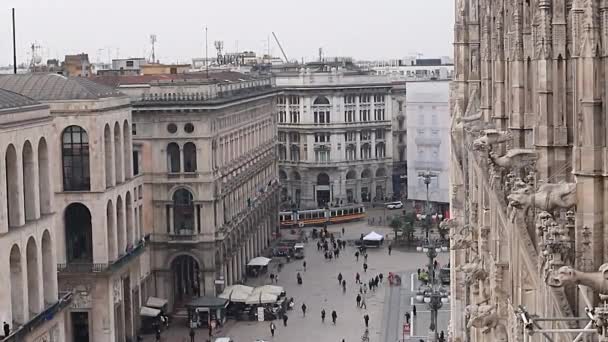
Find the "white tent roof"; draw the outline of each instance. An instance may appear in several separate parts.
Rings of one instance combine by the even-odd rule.
[[[167,305],[167,300],[165,299],[154,297],[148,297],[148,299],[146,303],[146,306],[153,308],[162,308],[166,303]]]
[[[251,259],[247,265],[250,266],[266,266],[270,263],[271,259],[264,257],[258,257]]]
[[[160,314],[160,310],[152,308],[146,306],[142,306],[140,309],[140,315],[142,316],[151,317],[155,317],[159,315]]]
[[[235,289],[228,292],[224,291],[223,293],[218,296],[219,298],[226,299],[232,302],[244,303],[251,295],[252,294],[241,291]]]
[[[274,303],[278,300],[278,296],[273,294],[264,292],[260,292],[258,293],[254,292],[251,296],[249,296],[245,302],[247,304],[265,304]]]
[[[263,285],[265,286],[261,286],[254,289],[252,294],[261,293],[267,293],[272,294],[278,296],[282,293],[284,292],[284,288],[280,286],[270,285]]]
[[[235,285],[226,286],[223,292],[226,293],[228,293],[234,290],[247,293],[247,294],[251,294],[254,290],[254,288],[253,287],[239,284],[235,284]]]
[[[363,240],[368,241],[379,241],[383,240],[383,235],[381,235],[373,231],[367,235],[363,238]]]

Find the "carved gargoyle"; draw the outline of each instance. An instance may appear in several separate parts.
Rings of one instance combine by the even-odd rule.
[[[481,260],[477,257],[470,262],[456,267],[456,271],[464,273],[465,276],[464,281],[464,286],[469,286],[480,280],[482,281],[488,278],[488,272],[483,268]]]
[[[481,136],[473,141],[472,149],[478,151],[491,149],[492,145],[509,141],[513,139],[512,133],[508,131],[499,131],[495,129],[486,129],[481,132]]]
[[[450,248],[452,250],[458,250],[472,248],[476,247],[477,243],[472,236],[472,230],[470,226],[465,226],[461,227],[454,223],[445,223],[448,224],[454,224],[450,226],[450,238],[452,241]]]
[[[486,334],[496,327],[499,322],[499,318],[495,306],[486,304],[480,305],[472,304],[465,307],[465,314],[467,318],[468,316],[467,328],[476,327],[474,328],[482,329],[482,333]]]
[[[489,158],[491,163],[504,169],[521,169],[521,168],[533,165],[538,159],[538,155],[536,151],[531,149],[510,149],[506,154],[502,156],[498,156],[497,152],[489,152]]]
[[[532,189],[529,187],[513,190],[511,194],[507,197],[510,207],[527,210],[532,207],[536,208],[543,211],[552,212],[556,209],[561,208],[565,209],[573,207],[576,203],[576,183],[560,183],[556,184],[542,184],[535,193],[532,193]]]
[[[547,285],[554,287],[561,287],[569,284],[584,285],[589,287],[601,294],[608,294],[608,263],[600,266],[598,272],[587,272],[579,271],[570,266],[562,266],[556,271],[549,273],[549,274],[546,280]]]

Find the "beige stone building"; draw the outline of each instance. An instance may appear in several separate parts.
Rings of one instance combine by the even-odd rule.
[[[296,72],[281,72],[274,75],[277,85],[283,92],[277,99],[279,176],[282,186],[281,198],[283,211],[294,208],[313,209],[325,206],[375,201],[382,202],[393,198],[393,124],[404,118],[403,111],[405,99],[405,82],[393,81],[388,77],[373,75],[343,68],[340,63],[310,63]]]
[[[148,254],[142,221],[143,211],[142,194],[143,178],[132,173],[131,107],[129,98],[109,88],[82,78],[68,78],[55,74],[1,75],[0,88],[24,95],[44,104],[39,104],[26,98],[13,100],[13,108],[7,108],[1,119],[0,145],[6,163],[0,170],[0,222],[2,251],[6,251],[2,288],[3,318],[12,323],[13,330],[24,335],[14,337],[14,341],[121,341],[135,336],[139,322],[139,308],[146,297],[146,281],[150,275]],[[55,315],[35,316],[50,308],[54,310],[66,305],[66,309]],[[57,307],[58,291],[71,293]],[[32,323],[38,330],[28,331]]]
[[[452,119],[451,222],[452,302],[451,341],[573,341],[581,331],[585,341],[606,341],[606,311],[598,294],[606,291],[606,270],[604,264],[608,261],[605,210],[607,206],[606,188],[608,132],[606,96],[605,57],[608,45],[608,1],[528,0],[498,1],[480,0],[456,0],[455,48],[455,74],[452,89]],[[548,332],[552,328],[563,332]],[[573,329],[566,333],[562,329]]]
[[[208,80],[201,75],[197,78],[165,80],[165,75],[98,79],[101,82],[109,82],[131,98],[133,105],[133,137],[137,171],[143,175],[146,206],[152,210],[143,220],[152,233],[152,266],[156,295],[169,301],[169,310],[182,314],[183,305],[193,296],[214,296],[222,291],[224,286],[233,284],[244,279],[246,263],[270,244],[278,226],[278,188],[275,149],[276,138],[275,99],[277,91],[270,79],[254,79],[238,73],[212,73]]]

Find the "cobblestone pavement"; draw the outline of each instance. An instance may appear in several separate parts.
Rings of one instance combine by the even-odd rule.
[[[287,297],[295,297],[295,310],[288,312],[288,325],[284,327],[282,321],[276,320],[275,338],[270,337],[269,322],[238,322],[230,321],[224,328],[220,335],[232,337],[235,342],[252,342],[258,339],[276,342],[339,342],[343,339],[347,342],[360,341],[365,329],[363,317],[366,313],[370,316],[369,327],[370,342],[396,342],[402,340],[402,327],[406,310],[411,310],[411,286],[410,275],[428,262],[426,256],[421,253],[393,250],[389,257],[386,245],[380,249],[368,248],[368,273],[362,272],[363,257],[356,262],[354,254],[355,250],[353,246],[347,246],[338,259],[326,261],[321,253],[317,252],[315,242],[311,240],[306,247],[307,271],[303,270],[301,259],[286,264],[281,271],[278,284],[286,289]],[[366,297],[367,309],[358,309],[356,303],[356,296],[359,291],[359,285],[355,285],[355,275],[359,271],[362,281],[366,282],[373,276],[383,272],[385,278],[384,283],[374,292],[368,291]],[[346,240],[356,240],[362,234],[372,230],[390,237],[392,232],[391,228],[369,227],[366,221],[344,224]],[[430,313],[419,303],[417,316],[413,322],[414,336],[420,336],[415,341],[428,335]],[[187,334],[187,328],[172,327],[162,341],[181,342]],[[389,287],[386,280],[387,272],[396,272],[401,274],[403,281],[401,287]],[[449,314],[441,312],[439,323],[439,330],[446,330]],[[344,294],[338,283],[337,276],[341,272],[347,281],[347,290]],[[205,341],[206,330],[198,330],[196,341]],[[268,278],[262,279],[258,278],[249,282],[253,285],[271,282]],[[340,235],[342,225],[328,227],[330,232]],[[331,324],[331,313],[334,309],[338,316],[336,325]],[[325,324],[321,322],[320,312],[324,308],[327,313]],[[297,285],[296,275],[299,271],[303,278],[303,285]],[[306,317],[303,317],[300,307],[303,302],[307,305]],[[441,253],[439,263],[447,262],[447,253]],[[270,272],[277,272],[273,267]]]

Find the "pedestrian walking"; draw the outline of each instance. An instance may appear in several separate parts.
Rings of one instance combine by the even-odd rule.
[[[161,333],[160,329],[157,329],[155,336],[156,341],[159,342],[161,339]]]
[[[274,283],[274,274],[272,273],[270,273],[270,277],[271,283]]]
[[[367,290],[368,290],[367,284],[363,284],[363,290],[364,294],[367,294]]]
[[[317,249],[319,252],[322,248],[321,243],[320,241],[317,241]]]
[[[336,324],[337,316],[337,314],[335,310],[333,310],[332,313],[332,321],[334,325]]]
[[[367,309],[365,298],[363,297],[361,301],[361,308],[363,308]]]
[[[306,261],[303,261],[303,267],[304,271],[306,271],[306,267],[307,265]]]
[[[326,313],[325,309],[322,309],[321,312],[321,318],[323,324],[325,319]]]
[[[279,276],[277,273],[274,278],[276,284],[277,282],[278,284]]]
[[[190,328],[189,337],[190,335],[190,342],[194,342],[195,340],[195,334],[196,334],[194,329],[192,328]]]
[[[345,233],[345,229],[343,226],[342,228],[342,233],[343,237]]]
[[[440,332],[439,341],[441,342],[445,342],[445,338],[444,331],[442,331]]]
[[[363,287],[361,284],[360,286],[359,292],[362,296],[363,292]]]
[[[360,294],[358,294],[356,298],[357,307],[358,307],[362,306],[360,305],[361,301],[362,298]]]
[[[392,250],[392,244],[389,244],[388,247],[388,254],[390,257]]]
[[[383,275],[381,272],[378,276],[380,281],[381,284],[383,281]]]
[[[367,263],[368,258],[368,254],[366,252],[364,255],[364,263]]]
[[[406,323],[408,324],[410,323],[410,319],[411,317],[409,312],[406,312],[405,315]]]
[[[359,284],[361,283],[360,279],[360,275],[357,271],[356,276],[356,283]]]
[[[339,273],[337,279],[338,277],[339,285],[341,285],[343,277],[341,273]]]
[[[357,250],[355,253],[356,261],[358,262],[359,257],[359,253]]]
[[[285,327],[287,326],[288,316],[284,314],[283,317],[283,322]]]
[[[367,263],[364,263],[363,266],[364,272],[366,272],[368,267]]]
[[[138,342],[143,342],[143,337],[141,335],[137,335],[136,340]]]
[[[342,285],[343,293],[347,292],[346,291],[346,282],[347,281],[343,280]]]
[[[434,264],[433,264],[435,269],[438,268],[438,261],[436,260],[434,260]]]
[[[419,267],[417,270],[417,275],[419,279],[420,277],[421,270]]]
[[[415,318],[416,315],[416,307],[414,304],[412,308],[412,313]]]
[[[307,307],[304,302],[301,307],[303,315],[304,318],[305,316]]]
[[[8,337],[10,334],[10,328],[9,324],[5,321],[4,320],[3,325],[4,337]]]
[[[367,329],[369,326],[369,315],[367,314],[365,314],[363,318],[364,318],[365,326]]]
[[[272,337],[274,337],[275,333],[276,326],[275,325],[273,322],[271,322],[269,328],[270,326],[270,329]]]

